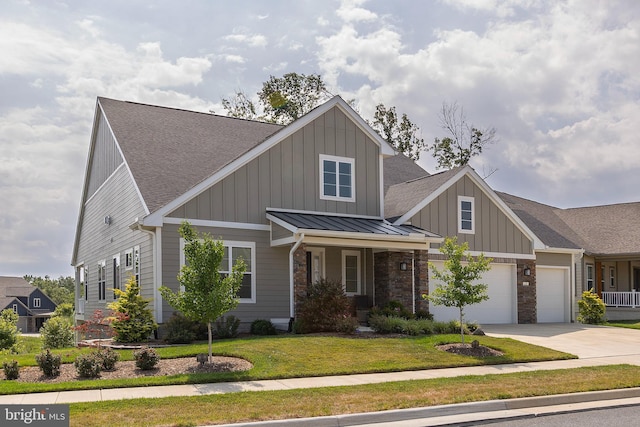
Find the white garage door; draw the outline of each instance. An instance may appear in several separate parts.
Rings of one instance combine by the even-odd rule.
[[[568,305],[567,303],[568,283],[568,269],[564,268],[543,267],[537,266],[536,271],[537,319],[538,323],[563,322],[567,322],[570,320],[566,317]]]
[[[483,274],[482,279],[478,282],[487,284],[489,299],[481,303],[467,306],[464,308],[465,320],[477,322],[481,324],[504,324],[517,323],[516,296],[515,292],[516,274],[515,264],[491,264],[491,270]],[[442,321],[455,320],[459,319],[459,313],[456,307],[433,306],[430,302],[429,309],[434,316],[434,320]],[[430,292],[436,287],[437,281],[433,279],[430,271]],[[441,271],[444,267],[443,261],[434,261],[433,265]]]

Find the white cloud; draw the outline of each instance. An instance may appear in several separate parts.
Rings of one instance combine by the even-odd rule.
[[[256,34],[244,34],[240,32],[229,35],[223,37],[223,39],[227,41],[231,41],[240,44],[245,44],[251,47],[265,47],[268,43],[267,39],[264,35]]]
[[[344,22],[361,22],[372,21],[378,18],[377,14],[369,10],[359,7],[359,6],[367,2],[364,0],[343,0],[339,8],[337,9],[336,13]]]

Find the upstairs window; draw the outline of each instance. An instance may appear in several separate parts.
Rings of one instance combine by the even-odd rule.
[[[331,200],[353,202],[355,201],[355,159],[325,155],[320,155],[320,198],[326,200]]]
[[[97,266],[98,272],[98,301],[105,301],[106,297],[106,263],[103,259],[103,261],[99,262]]]
[[[40,308],[41,306],[41,298],[37,297],[34,297],[33,302],[33,307],[36,308]]]
[[[472,234],[475,232],[474,225],[474,197],[458,196],[458,233]]]

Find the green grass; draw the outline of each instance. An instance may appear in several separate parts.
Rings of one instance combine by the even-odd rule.
[[[640,330],[640,320],[616,320],[618,321],[606,322],[605,325],[607,326],[620,327],[625,328],[636,329]]]
[[[506,374],[434,379],[353,386],[262,392],[247,392],[191,397],[179,397],[79,403],[70,405],[70,425],[91,427],[108,425],[131,426],[190,426],[227,423],[248,422],[378,411],[498,399],[525,397],[636,387],[640,386],[640,371],[637,366],[620,365]]]
[[[442,352],[434,347],[439,344],[459,341],[459,335],[444,335],[400,338],[385,338],[367,339],[324,336],[294,335],[281,335],[274,337],[253,337],[214,341],[213,351],[216,355],[240,357],[249,361],[254,365],[252,369],[242,372],[196,374],[105,380],[86,380],[52,384],[5,381],[0,382],[0,394],[9,394],[69,390],[219,382],[335,375],[428,369],[547,360],[570,359],[576,356],[505,338],[496,338],[485,336],[477,337],[480,343],[504,352],[503,356],[480,359]],[[207,343],[175,346],[157,349],[161,358],[192,357],[199,353],[207,353]],[[17,359],[21,366],[35,365],[35,354],[0,355],[0,364],[5,360]],[[64,362],[71,363],[77,355],[91,350],[71,348],[54,351],[62,356]],[[132,360],[132,350],[120,351],[122,360]]]

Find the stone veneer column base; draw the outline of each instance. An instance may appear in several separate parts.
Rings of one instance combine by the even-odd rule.
[[[537,297],[536,274],[536,265],[534,260],[524,260],[520,259],[516,261],[517,263],[517,308],[518,318],[517,320],[519,324],[533,324],[537,323]],[[524,270],[528,267],[531,271],[529,276],[524,276]]]
[[[414,306],[416,310],[428,310],[428,301],[422,298],[422,294],[428,294],[428,251],[417,250],[412,252],[378,252],[374,254],[374,282],[376,301],[376,305],[380,307],[384,306],[391,301],[399,301],[407,310],[412,310]],[[401,263],[406,263],[407,270],[400,270]]]

